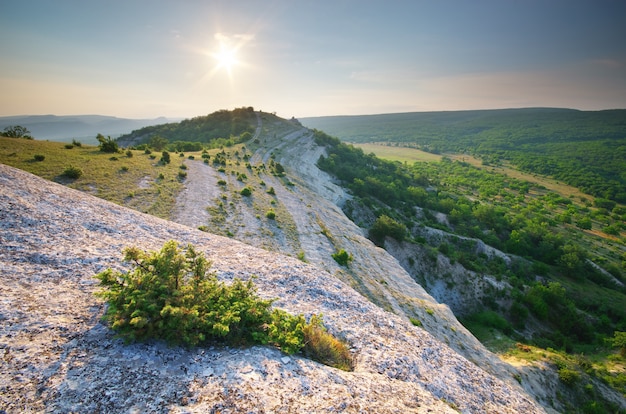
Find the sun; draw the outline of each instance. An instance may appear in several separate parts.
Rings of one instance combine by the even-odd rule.
[[[217,67],[220,69],[224,69],[230,73],[237,64],[237,51],[234,49],[229,49],[222,47],[219,52],[215,53],[214,57],[217,61]]]
[[[252,67],[242,57],[244,48],[249,45],[254,40],[255,36],[251,34],[239,34],[229,35],[219,32],[214,35],[214,41],[211,48],[207,48],[193,47],[195,53],[204,56],[207,66],[207,70],[198,81],[202,83],[207,82],[219,75],[221,81],[225,76],[231,83],[235,82],[235,73]]]
[[[215,60],[217,65],[216,70],[224,69],[230,76],[235,66],[238,64],[237,55],[237,50],[233,48],[228,48],[225,46],[223,44],[219,51],[212,55]]]

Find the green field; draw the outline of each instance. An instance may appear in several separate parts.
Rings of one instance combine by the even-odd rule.
[[[182,188],[182,183],[178,174],[186,159],[172,156],[169,164],[159,163],[161,153],[147,154],[143,151],[132,150],[130,158],[125,151],[113,154],[101,152],[98,147],[85,145],[73,146],[67,143],[0,137],[0,163],[15,167],[27,171],[44,178],[125,206],[163,218],[168,218],[173,207],[177,196]],[[80,168],[83,173],[78,179],[70,179],[63,176],[64,170],[71,166]],[[45,157],[42,161],[35,161],[35,154]]]
[[[417,149],[398,146],[394,146],[366,143],[355,143],[354,146],[362,149],[366,154],[373,153],[378,157],[392,161],[398,161],[404,163],[423,162],[440,161],[442,157],[441,155],[434,154],[423,151]]]

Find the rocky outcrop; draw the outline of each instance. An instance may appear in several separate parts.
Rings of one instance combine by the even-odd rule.
[[[126,209],[0,164],[0,273],[2,292],[0,307],[0,408],[7,412],[259,412],[450,412],[544,412],[503,370],[500,375],[488,372],[424,330],[411,325],[404,317],[382,310],[329,272],[298,260]],[[275,305],[294,313],[322,313],[329,331],[349,341],[357,362],[355,372],[342,372],[297,356],[287,356],[270,347],[245,348],[202,347],[194,349],[169,348],[159,342],[127,345],[114,338],[110,330],[99,321],[104,305],[92,295],[97,288],[93,275],[108,267],[121,268],[121,249],[130,245],[156,251],[168,239],[191,243],[211,259],[220,279],[255,277],[260,296],[279,298]]]

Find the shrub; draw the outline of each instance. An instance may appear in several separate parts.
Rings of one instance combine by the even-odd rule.
[[[125,154],[128,158],[132,158],[133,157],[133,153],[130,149],[128,150],[127,150]]]
[[[321,316],[313,315],[308,324],[303,315],[291,315],[280,309],[269,310],[274,299],[265,300],[258,297],[252,279],[244,282],[237,278],[229,285],[219,281],[215,273],[210,271],[211,263],[190,244],[182,251],[174,240],[167,241],[159,252],[145,252],[135,247],[124,249],[124,260],[131,263],[131,269],[127,272],[114,271],[110,268],[96,275],[102,288],[95,294],[109,303],[103,318],[127,342],[154,339],[162,339],[171,344],[194,346],[207,341],[224,341],[235,344],[259,343],[275,345],[288,354],[304,351],[306,355],[320,362],[342,369],[352,369],[352,360],[347,346],[328,333],[323,325]]]
[[[273,220],[275,219],[276,215],[274,210],[268,210],[266,214],[266,218]]]
[[[620,355],[624,358],[626,358],[626,332],[619,331],[615,331],[614,333],[614,337],[610,339],[610,343],[615,347],[620,349]]]
[[[186,170],[188,167],[184,164],[182,164],[178,167],[182,170]]]
[[[134,247],[124,249],[124,260],[132,263],[133,269],[125,274],[108,269],[95,276],[105,289],[96,294],[107,301],[109,305],[103,317],[121,337],[128,341],[136,340],[163,339],[173,344],[195,345],[208,339],[223,339],[228,337],[238,343],[254,340],[253,332],[263,332],[263,325],[269,320],[271,300],[262,300],[256,296],[256,290],[251,280],[243,282],[237,278],[230,286],[218,281],[215,273],[210,272],[211,263],[190,245],[182,252],[175,241],[168,241],[160,251],[148,253]]]
[[[333,254],[332,255],[333,258],[339,265],[346,266],[350,263],[349,262],[353,260],[353,257],[347,253],[344,249],[340,249],[340,250]]]
[[[577,371],[566,368],[560,368],[558,372],[559,378],[563,383],[569,386],[572,386],[576,384],[580,379],[580,375]]]
[[[122,172],[127,172],[129,171],[129,167],[127,166],[122,166],[121,169]]]
[[[162,158],[161,156],[160,162],[164,164],[169,164],[171,161],[171,157],[169,152],[165,151],[162,152]]]
[[[109,136],[105,138],[102,134],[98,134],[96,138],[100,142],[99,147],[101,152],[110,153],[115,153],[119,152],[119,148],[117,142],[114,140]]]
[[[248,187],[244,187],[240,192],[241,195],[246,197],[251,195],[252,194],[252,190]]]
[[[82,169],[73,166],[69,166],[67,167],[66,167],[62,174],[62,176],[72,179],[78,179],[83,173]]]
[[[267,194],[271,195],[275,195],[275,191],[274,187],[270,187],[267,191]]]
[[[68,144],[70,143],[64,145],[65,150],[66,149],[71,149],[75,146],[72,144]]]
[[[144,154],[149,155],[153,152],[148,148],[145,148],[144,153]]]
[[[39,154],[35,154],[34,156],[34,160],[37,161],[44,161],[45,159],[45,155]]]
[[[303,327],[304,339],[304,353],[307,357],[330,366],[347,371],[353,370],[353,360],[346,344],[329,334],[323,324],[321,315],[313,315],[309,323]]]
[[[381,215],[375,222],[369,231],[369,238],[380,246],[384,241],[385,237],[389,236],[401,242],[406,237],[407,231],[406,227],[402,224],[385,215]]]
[[[412,324],[417,327],[421,327],[423,326],[421,321],[417,318],[413,317],[410,317],[409,319]]]
[[[5,127],[3,132],[0,135],[3,135],[7,137],[29,139],[33,139],[28,129],[22,126],[17,125],[15,126],[9,126]]]
[[[81,142],[76,140],[77,139],[73,139],[72,141],[72,145],[76,146],[77,147],[82,147],[82,143]]]
[[[221,186],[225,186],[227,183],[225,180],[221,180],[221,179],[217,181],[217,184]]]
[[[178,172],[178,175],[179,179],[186,179],[187,175],[187,172],[182,170]]]

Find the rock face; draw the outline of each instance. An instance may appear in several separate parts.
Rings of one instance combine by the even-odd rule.
[[[7,412],[164,412],[182,413],[205,412],[373,412],[380,413],[403,412],[532,413],[544,411],[503,370],[499,376],[488,372],[423,329],[415,327],[402,317],[382,310],[327,271],[289,257],[254,248],[246,244],[145,215],[38,178],[0,164],[0,328],[0,410]],[[167,347],[161,343],[123,344],[99,321],[105,305],[92,295],[97,288],[93,275],[109,267],[121,269],[121,250],[128,245],[156,251],[169,239],[192,244],[211,259],[220,279],[255,277],[260,296],[279,298],[275,305],[293,313],[322,313],[329,331],[349,341],[356,359],[355,372],[342,372],[297,356],[288,357],[269,346],[239,349],[218,347],[189,349]]]

